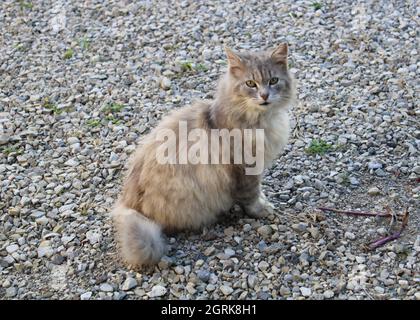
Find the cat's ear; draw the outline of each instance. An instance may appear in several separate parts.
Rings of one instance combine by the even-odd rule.
[[[276,63],[285,65],[287,67],[288,48],[288,44],[286,43],[282,43],[273,50],[271,54],[271,59]]]
[[[226,45],[224,48],[227,58],[230,72],[235,75],[239,75],[240,72],[242,72],[245,66],[242,58],[235,52],[228,47]]]

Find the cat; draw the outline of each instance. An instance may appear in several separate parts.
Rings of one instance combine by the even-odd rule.
[[[288,111],[295,98],[295,82],[288,70],[288,45],[284,42],[273,50],[254,52],[237,52],[225,46],[228,64],[227,71],[220,79],[214,101],[202,100],[174,111],[163,119],[160,124],[140,141],[136,151],[132,156],[121,194],[112,212],[121,256],[125,263],[133,267],[138,267],[156,264],[166,252],[166,248],[163,233],[170,233],[182,230],[196,230],[215,222],[220,213],[227,212],[237,203],[247,215],[256,218],[263,217],[272,212],[274,208],[261,191],[261,173],[252,175],[245,174],[246,165],[232,163],[218,164],[160,164],[157,160],[157,150],[162,144],[158,137],[160,131],[169,129],[177,133],[181,122],[187,123],[189,130],[198,128],[208,132],[212,129],[264,129],[264,165],[266,169],[281,152],[288,141],[289,131],[289,120]],[[177,135],[177,147],[182,142]],[[218,152],[210,148],[209,152]]]

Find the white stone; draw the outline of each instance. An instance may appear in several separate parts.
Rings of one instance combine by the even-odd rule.
[[[160,84],[161,88],[165,90],[169,90],[170,89],[172,84],[170,79],[166,78],[168,77],[163,77],[160,82]]]
[[[158,297],[162,296],[166,294],[167,290],[166,288],[160,285],[157,285],[153,286],[152,290],[148,293],[146,294],[151,298]]]
[[[334,292],[331,290],[326,290],[323,294],[325,298],[329,299],[333,297],[334,296]]]
[[[301,294],[305,297],[309,297],[310,296],[312,292],[310,288],[304,287],[300,287]]]
[[[91,245],[98,243],[102,240],[102,235],[95,231],[89,231],[86,233],[86,237],[90,243]]]
[[[83,300],[89,300],[91,298],[92,294],[93,293],[89,291],[87,292],[86,292],[80,295],[80,299]]]
[[[19,246],[16,244],[12,244],[6,247],[6,251],[10,254],[14,253],[15,252],[19,249]]]

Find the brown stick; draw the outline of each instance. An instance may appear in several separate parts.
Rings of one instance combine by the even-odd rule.
[[[372,250],[373,250],[387,243],[396,239],[400,238],[400,237],[408,222],[409,215],[408,210],[406,210],[404,215],[400,230],[397,232],[389,236],[375,240],[375,241],[369,244],[369,248]]]
[[[363,216],[368,216],[387,217],[392,217],[392,215],[388,213],[383,213],[379,212],[377,213],[358,211],[351,211],[341,210],[330,208],[318,207],[319,210],[324,211],[328,211],[338,213],[346,214],[350,215]]]

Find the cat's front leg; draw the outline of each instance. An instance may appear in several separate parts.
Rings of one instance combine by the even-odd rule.
[[[262,191],[260,191],[259,197],[252,203],[247,205],[243,207],[246,214],[252,217],[257,218],[262,218],[274,213],[274,205],[268,201],[266,197]]]
[[[268,201],[264,195],[261,190],[261,176],[255,175],[245,175],[241,168],[236,168],[235,180],[234,197],[235,201],[239,204],[246,214],[250,216],[255,218],[259,218],[264,217],[274,212],[274,206]]]

